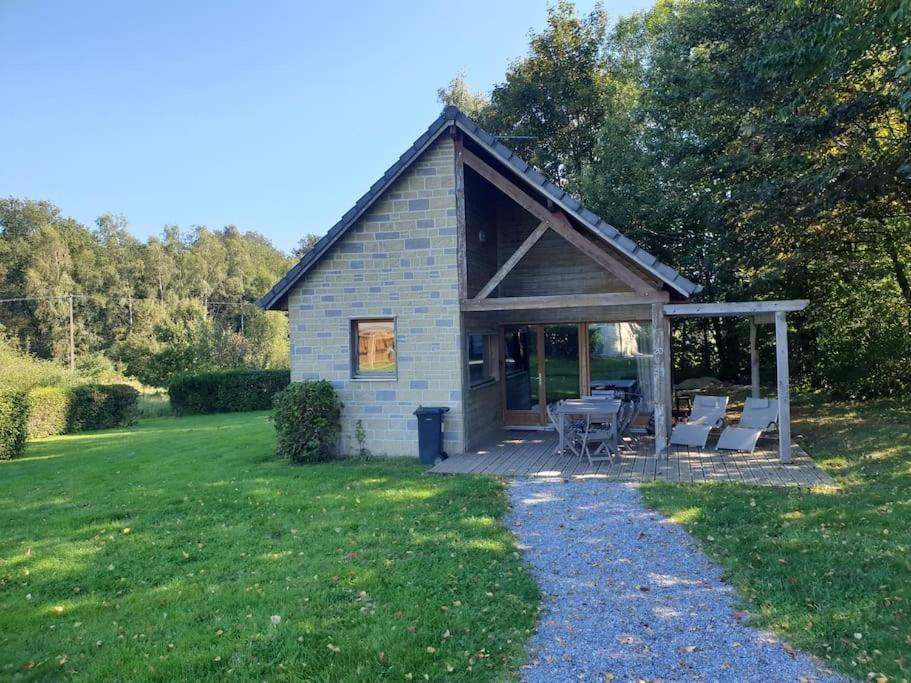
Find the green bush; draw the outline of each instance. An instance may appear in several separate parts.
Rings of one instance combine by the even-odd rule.
[[[28,416],[28,434],[30,438],[38,438],[67,433],[72,402],[72,393],[68,387],[38,387],[27,392]]]
[[[25,394],[22,390],[0,394],[0,460],[8,460],[23,454],[28,434],[28,407]]]
[[[290,384],[290,370],[259,370],[239,369],[237,370],[178,376],[168,385],[172,409],[179,415],[264,410],[271,408],[273,396]]]
[[[129,385],[114,384],[110,385],[83,385],[71,388],[72,406],[69,418],[68,431],[73,432],[98,429],[103,429],[134,424],[138,416],[138,402],[139,392]]]
[[[110,385],[82,385],[74,387],[45,387],[31,390],[27,395],[28,415],[28,433],[30,438],[37,438],[60,434],[130,425],[138,418],[138,402],[139,392],[129,385],[114,384]]]
[[[340,422],[342,405],[330,383],[324,380],[294,383],[275,396],[273,403],[273,418],[278,438],[277,453],[292,462],[299,463],[316,462],[331,459],[337,454],[337,445],[341,427]]]

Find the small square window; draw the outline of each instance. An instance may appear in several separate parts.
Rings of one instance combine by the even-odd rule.
[[[495,335],[481,334],[469,334],[467,341],[468,351],[467,355],[468,361],[469,383],[472,387],[494,381],[496,377],[495,368]]]
[[[356,378],[396,378],[396,352],[395,323],[393,319],[352,320],[352,375]]]

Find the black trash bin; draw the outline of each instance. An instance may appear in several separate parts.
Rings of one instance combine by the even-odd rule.
[[[419,449],[419,458],[421,463],[431,465],[447,457],[442,448],[443,444],[443,415],[451,409],[447,407],[429,407],[419,406],[413,414],[417,417],[418,427]]]

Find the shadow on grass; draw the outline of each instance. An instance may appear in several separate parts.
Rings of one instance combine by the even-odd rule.
[[[537,592],[514,551],[511,535],[497,521],[507,506],[497,481],[425,477],[423,467],[407,462],[345,462],[297,468],[274,458],[272,427],[262,414],[150,420],[133,431],[117,430],[30,443],[30,458],[0,466],[0,608],[4,614],[4,631],[0,639],[0,672],[38,680],[80,674],[92,679],[217,680],[230,674],[258,680],[280,678],[295,667],[314,680],[424,679],[505,678],[523,654],[521,646],[534,622]]]
[[[907,405],[884,402],[865,404],[816,404],[805,401],[795,407],[794,433],[812,456],[842,486],[839,493],[740,486],[676,486],[656,483],[642,488],[647,502],[682,524],[702,540],[704,549],[724,566],[731,581],[742,590],[760,625],[771,627],[789,640],[830,660],[835,667],[862,679],[871,670],[899,678],[907,675],[908,638],[911,633],[911,513],[907,491],[911,490],[911,412]]]

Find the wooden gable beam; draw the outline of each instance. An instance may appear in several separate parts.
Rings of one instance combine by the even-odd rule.
[[[574,229],[564,214],[558,211],[551,211],[523,191],[511,180],[466,148],[462,148],[463,162],[492,184],[531,214],[553,229],[565,239],[587,256],[616,276],[636,292],[643,295],[657,291],[657,287],[639,275],[616,258]]]
[[[563,309],[577,307],[655,304],[661,305],[669,296],[664,292],[649,295],[624,292],[621,293],[583,294],[528,296],[462,300],[460,304],[461,310],[467,312],[549,309]]]
[[[535,229],[522,243],[510,257],[499,269],[495,274],[473,298],[480,300],[487,298],[517,264],[521,259],[538,241],[549,228],[548,222],[542,221]]]
[[[635,292],[646,295],[656,292],[656,288],[650,283],[628,268],[616,258],[599,248],[596,244],[573,228],[563,213],[554,213],[551,227],[563,238],[601,266],[615,275]]]

